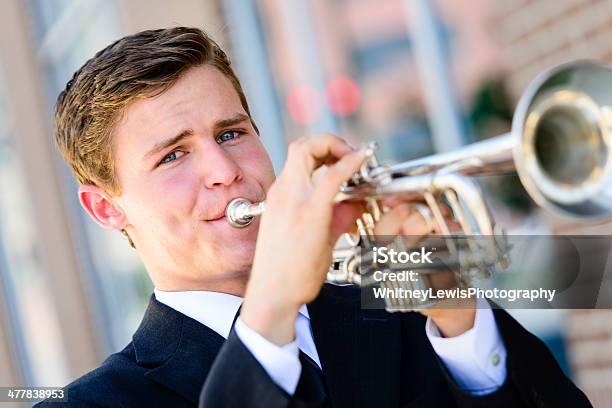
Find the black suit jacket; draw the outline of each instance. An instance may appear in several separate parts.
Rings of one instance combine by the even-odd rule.
[[[546,407],[569,406],[576,407],[591,406],[584,394],[563,374],[553,357],[541,341],[526,331],[503,310],[493,311],[508,353],[507,364],[508,374],[506,383],[494,393],[480,397],[466,394],[457,387],[430,345],[424,330],[425,318],[417,313],[391,314],[381,311],[361,311],[359,291],[355,288],[325,285],[319,297],[308,307],[316,346],[323,368],[331,406],[338,408],[351,407],[448,407],[523,406]],[[42,402],[38,407],[194,407],[199,403],[201,407],[316,407],[322,405],[309,395],[290,396],[274,383],[232,330],[227,341],[207,327],[152,298],[144,318],[131,343],[123,351],[112,355],[98,368],[66,387],[67,403]]]

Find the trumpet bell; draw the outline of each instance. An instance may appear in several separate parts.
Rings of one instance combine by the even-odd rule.
[[[585,61],[562,65],[545,72],[535,79],[520,99],[513,119],[512,134],[518,135],[519,142],[515,144],[513,153],[516,170],[525,188],[538,205],[563,215],[584,220],[600,220],[612,216],[612,160],[610,147],[612,126],[612,70],[604,66]]]

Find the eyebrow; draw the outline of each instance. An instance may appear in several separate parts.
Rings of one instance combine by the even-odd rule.
[[[164,140],[154,145],[152,149],[147,152],[143,157],[143,160],[145,160],[169,147],[178,143],[184,139],[193,135],[195,133],[190,129],[185,129],[175,136]],[[215,132],[221,129],[233,126],[241,123],[250,120],[249,116],[242,113],[238,113],[229,118],[218,120],[214,125]]]
[[[214,127],[215,131],[219,130],[220,129],[230,127],[241,123],[245,121],[249,121],[250,120],[249,116],[246,115],[242,113],[238,113],[233,116],[229,118],[220,120],[215,123]]]
[[[193,131],[190,129],[185,129],[175,136],[171,138],[162,141],[154,145],[152,149],[147,152],[143,157],[143,160],[145,160],[156,154],[173,145],[178,143],[189,136],[193,135]]]

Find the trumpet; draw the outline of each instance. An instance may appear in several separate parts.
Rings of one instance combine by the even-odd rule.
[[[379,164],[375,154],[376,146],[370,145],[367,159],[351,180],[343,185],[334,201],[362,201],[367,209],[357,222],[358,237],[348,237],[349,247],[334,250],[334,262],[327,277],[329,283],[369,285],[360,248],[372,243],[374,225],[383,213],[379,200],[385,197],[410,194],[421,196],[428,206],[418,208],[426,220],[435,221],[445,236],[452,235],[438,203],[439,198],[444,197],[465,236],[496,237],[483,240],[484,249],[475,252],[485,255],[467,257],[465,268],[482,276],[497,268],[503,268],[505,247],[502,229],[496,225],[474,176],[516,172],[529,195],[539,206],[578,221],[602,220],[610,217],[612,210],[611,168],[612,116],[612,69],[590,61],[577,61],[552,68],[539,75],[527,88],[521,97],[514,114],[510,133],[491,138],[453,151],[391,165]],[[238,197],[227,205],[226,214],[228,221],[237,228],[245,227],[265,210],[265,202],[253,203]],[[400,303],[387,305],[387,310],[413,310],[425,305]],[[448,253],[457,253],[456,243],[451,240],[447,243]],[[458,280],[467,285],[473,274]]]

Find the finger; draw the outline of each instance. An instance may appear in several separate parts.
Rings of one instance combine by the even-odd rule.
[[[402,225],[408,218],[413,211],[412,207],[407,203],[403,203],[394,207],[389,211],[384,214],[376,225],[374,231],[376,235],[397,235],[402,233]]]
[[[326,133],[313,138],[309,138],[306,143],[308,149],[312,156],[319,162],[323,162],[330,159],[338,159],[349,153],[356,151],[356,149],[349,144],[346,140],[334,134]]]
[[[431,233],[431,227],[427,221],[419,211],[413,213],[404,220],[401,225],[401,234],[406,235],[422,236]]]
[[[438,203],[438,206],[440,209],[441,214],[445,217],[451,217],[453,213],[451,209],[448,205],[442,203]]]
[[[463,230],[463,229],[460,223],[452,219],[449,219],[445,218],[445,222],[450,233],[451,232],[458,232]],[[438,222],[436,222],[438,221],[434,222],[434,233],[439,234],[444,234],[444,231]]]
[[[355,149],[343,139],[333,134],[323,134],[323,135],[311,138],[306,138],[300,139],[290,145],[288,154],[287,163],[304,166],[306,171],[310,174],[316,169],[325,164],[333,164],[346,155],[355,151]]]
[[[327,172],[319,184],[316,188],[317,192],[315,193],[317,202],[326,203],[333,202],[335,196],[343,183],[349,179],[358,171],[368,154],[368,149],[363,148],[345,155],[337,162],[328,168]]]
[[[403,203],[409,203],[422,204],[426,205],[426,203],[423,196],[419,194],[403,194],[389,197],[386,197],[381,200],[382,205],[389,208],[393,208]],[[442,215],[445,217],[452,217],[453,213],[451,209],[448,205],[442,203],[438,203],[438,206]]]
[[[408,203],[403,203],[392,208],[389,212],[385,213],[375,228],[376,235],[395,235],[399,234],[420,236],[432,232],[432,226],[428,220],[412,205]]]
[[[360,217],[363,212],[363,209],[360,203],[343,202],[334,205],[333,212],[331,230],[331,240],[335,243],[342,233],[351,232],[355,226],[355,221]]]

